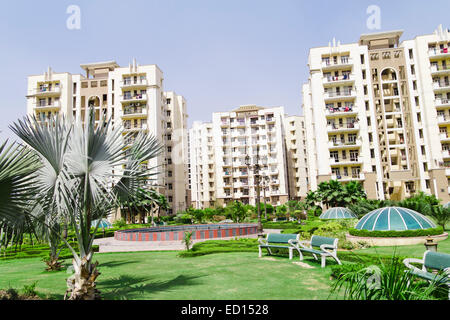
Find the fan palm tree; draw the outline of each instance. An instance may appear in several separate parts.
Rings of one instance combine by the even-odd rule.
[[[78,250],[73,247],[63,238],[62,240],[72,253],[74,273],[67,281],[68,288],[65,297],[72,300],[100,298],[95,282],[99,274],[97,267],[98,263],[93,263],[93,243],[98,225],[91,231],[91,222],[98,219],[99,222],[106,217],[118,206],[119,202],[128,199],[134,195],[139,187],[155,173],[153,168],[143,168],[142,163],[151,160],[159,154],[161,146],[154,137],[141,133],[127,150],[123,129],[112,126],[110,121],[102,120],[96,125],[92,108],[86,115],[85,123],[78,119],[74,123],[63,118],[50,119],[49,124],[40,124],[35,117],[27,118],[12,125],[11,129],[37,153],[42,167],[32,176],[37,182],[38,195],[36,202],[42,209],[46,216],[68,220],[74,231]]]
[[[39,168],[38,158],[31,149],[15,143],[8,145],[7,141],[0,145],[0,253],[2,248],[6,249],[10,243],[21,243],[23,233],[27,231],[32,231],[33,227],[32,216],[29,216],[25,213],[29,210],[30,201],[35,197],[36,191],[34,187],[33,180],[30,175]]]

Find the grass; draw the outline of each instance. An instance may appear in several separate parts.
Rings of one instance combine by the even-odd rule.
[[[187,300],[208,299],[226,300],[231,299],[247,299],[251,300],[282,299],[300,300],[305,299],[327,299],[331,285],[329,268],[322,269],[318,263],[305,261],[314,268],[308,269],[296,265],[284,257],[267,257],[259,259],[257,253],[243,252],[222,253],[190,258],[179,258],[176,252],[134,252],[132,253],[108,253],[96,254],[94,260],[98,260],[101,274],[98,280],[98,288],[106,299],[154,299],[158,300],[173,299]],[[44,272],[42,261],[36,258],[0,261],[0,288],[19,288],[37,281],[35,290],[43,297],[53,299],[62,299],[66,288],[65,280],[69,275],[65,271],[55,272]]]

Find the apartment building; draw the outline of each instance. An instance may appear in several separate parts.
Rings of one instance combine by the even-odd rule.
[[[305,120],[303,116],[286,116],[284,129],[285,129],[286,152],[288,179],[288,191],[290,200],[299,200],[305,198],[308,192],[308,169],[307,165],[308,161],[307,142]]]
[[[446,167],[450,162],[448,156],[447,122],[450,118],[448,99],[450,94],[448,62],[450,42],[449,31],[440,27],[433,34],[417,37],[412,40],[400,42],[403,31],[393,31],[362,35],[357,43],[342,44],[334,40],[327,47],[311,48],[308,63],[310,73],[309,82],[303,85],[303,106],[307,135],[309,179],[312,191],[323,181],[336,179],[344,183],[356,180],[363,184],[369,198],[399,200],[420,191],[435,195],[446,202],[450,200]]]
[[[157,167],[160,173],[156,180],[149,183],[167,197],[171,208],[169,212],[186,208],[189,204],[189,197],[187,193],[187,123],[186,100],[174,92],[164,92],[163,82],[164,78],[163,73],[157,65],[138,65],[135,60],[126,67],[121,67],[114,61],[81,64],[84,74],[57,73],[50,69],[42,75],[28,76],[27,113],[35,116],[40,121],[45,122],[52,116],[63,115],[70,120],[78,119],[85,120],[86,113],[93,108],[97,123],[103,118],[110,119],[113,125],[122,125],[125,133],[131,133],[128,142],[132,142],[139,132],[145,132],[158,138],[165,147],[161,155],[144,166]],[[177,153],[175,157],[173,150]],[[177,160],[173,161],[174,156]]]
[[[212,123],[203,123],[196,121],[189,131],[189,153],[190,179],[191,201],[192,206],[197,209],[202,209],[215,206],[216,194],[215,153],[213,135],[213,127]]]
[[[260,200],[275,205],[283,204],[290,199],[298,199],[306,195],[307,185],[305,157],[306,151],[304,146],[306,130],[300,126],[305,125],[302,117],[293,117],[285,118],[284,107],[267,108],[251,105],[245,105],[231,111],[213,113],[212,123],[204,123],[196,122],[190,130],[190,154],[192,202],[196,208],[211,207],[215,205],[223,206],[229,202],[236,200],[255,205],[257,196],[257,189],[255,182],[254,166],[257,162],[260,167]],[[285,141],[289,136],[289,142]]]

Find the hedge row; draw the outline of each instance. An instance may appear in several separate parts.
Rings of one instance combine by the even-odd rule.
[[[394,231],[379,231],[359,230],[353,228],[349,229],[349,234],[353,236],[366,237],[388,237],[386,238],[395,237],[417,237],[433,235],[440,235],[444,232],[442,227],[437,227],[435,228],[424,229],[416,230]]]

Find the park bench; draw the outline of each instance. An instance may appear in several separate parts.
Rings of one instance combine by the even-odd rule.
[[[262,248],[268,249],[269,255],[273,255],[272,254],[271,248],[284,249],[289,249],[289,259],[292,259],[293,255],[293,250],[294,248],[292,244],[294,242],[298,242],[300,234],[281,234],[269,233],[266,239],[259,238],[259,257],[262,257]]]
[[[431,251],[427,250],[424,254],[423,259],[408,258],[403,260],[403,262],[408,269],[407,272],[409,271],[413,275],[426,280],[430,282],[434,281],[439,284],[446,284],[449,288],[449,301],[450,299],[450,254]],[[414,263],[422,265],[422,268],[420,269],[411,264]],[[438,271],[438,273],[429,272],[429,270],[433,270]],[[443,274],[439,274],[440,270]]]
[[[326,257],[333,257],[340,266],[341,263],[337,256],[337,250],[338,238],[331,238],[313,235],[310,241],[304,241],[292,242],[293,247],[298,251],[300,256],[300,260],[303,260],[303,253],[311,253],[317,261],[319,256],[321,256],[321,267],[324,268],[326,264]]]

